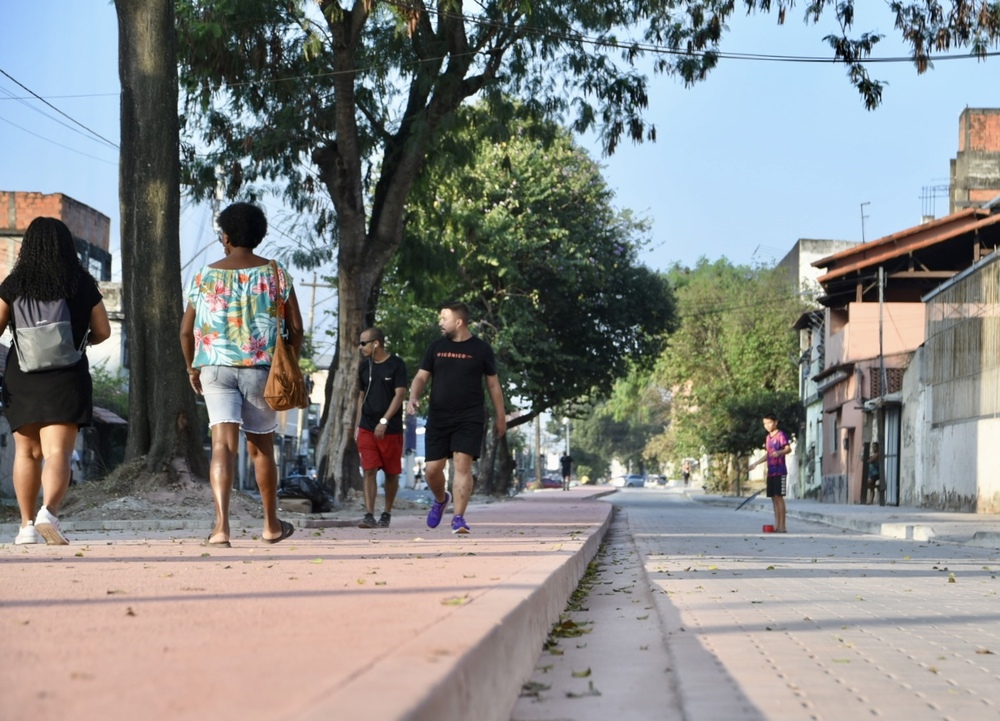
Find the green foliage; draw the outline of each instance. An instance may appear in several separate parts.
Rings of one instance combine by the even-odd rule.
[[[579,467],[586,465],[592,472],[588,474],[592,479],[605,478],[610,474],[610,465],[613,460],[637,471],[645,468],[644,451],[646,440],[655,430],[651,425],[638,422],[633,418],[628,417],[617,419],[605,401],[591,407],[589,412],[580,411],[581,417],[575,421],[573,440],[574,448],[572,454]]]
[[[661,388],[672,388],[673,414],[667,437],[658,439],[651,448],[662,461],[709,453],[744,456],[762,445],[761,417],[768,412],[775,412],[788,432],[796,434],[801,416],[798,399],[798,341],[792,325],[806,307],[785,270],[736,266],[724,259],[712,263],[703,259],[692,269],[676,266],[668,273],[676,288],[681,326],[671,337],[667,352],[660,358],[653,377]],[[659,456],[664,450],[670,452],[673,458]]]
[[[469,303],[478,332],[494,345],[509,394],[525,401],[534,409],[545,410],[574,399],[606,394],[635,358],[653,360],[661,348],[665,331],[672,327],[674,302],[667,281],[637,262],[638,251],[645,242],[645,226],[612,206],[613,195],[601,176],[599,167],[554,124],[539,124],[515,114],[509,121],[506,140],[495,142],[489,110],[481,107],[463,110],[447,143],[433,149],[425,171],[412,193],[405,241],[387,275],[379,302],[380,316],[396,335],[422,343],[438,335],[435,327],[422,334],[412,318],[424,324],[436,317],[438,303],[451,298]],[[423,347],[410,345],[410,353],[422,353]]]
[[[123,419],[128,420],[129,412],[128,375],[122,368],[115,373],[108,371],[105,362],[91,367],[91,372],[93,387],[93,405],[100,407],[107,408]]]

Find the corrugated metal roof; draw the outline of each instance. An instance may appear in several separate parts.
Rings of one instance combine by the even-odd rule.
[[[818,278],[818,283],[826,283],[858,270],[876,266],[888,260],[908,255],[914,251],[926,248],[977,230],[1000,223],[1000,214],[992,215],[979,208],[971,208],[931,222],[916,226],[835,254],[814,262],[812,266],[829,268],[829,272]]]

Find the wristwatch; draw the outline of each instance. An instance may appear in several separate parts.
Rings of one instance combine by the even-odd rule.
[[[383,417],[384,418],[380,418],[379,423],[381,425],[386,425],[388,424],[388,420],[387,419]]]

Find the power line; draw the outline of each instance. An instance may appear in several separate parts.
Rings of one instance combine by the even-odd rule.
[[[4,118],[0,117],[0,121],[4,122],[28,134],[69,151],[96,160],[96,161],[116,166],[118,165],[118,161],[109,161],[75,149],[57,142],[31,131]]]
[[[18,99],[20,104],[32,111],[37,113],[71,131],[87,139],[98,142],[93,136],[80,130],[57,118],[32,104],[25,99]],[[4,93],[10,98],[14,98],[13,94],[5,88],[0,87],[0,93]]]
[[[6,77],[38,100],[92,135],[117,150],[120,149],[118,145],[73,118],[24,85],[0,67],[0,74]]]

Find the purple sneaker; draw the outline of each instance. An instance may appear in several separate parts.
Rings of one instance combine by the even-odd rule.
[[[461,515],[454,515],[451,526],[453,534],[470,534],[470,529],[468,525],[464,520],[464,517]]]
[[[446,508],[452,499],[452,495],[447,491],[445,501],[440,503],[435,500],[432,505],[427,516],[427,526],[430,528],[435,528],[439,526]]]

